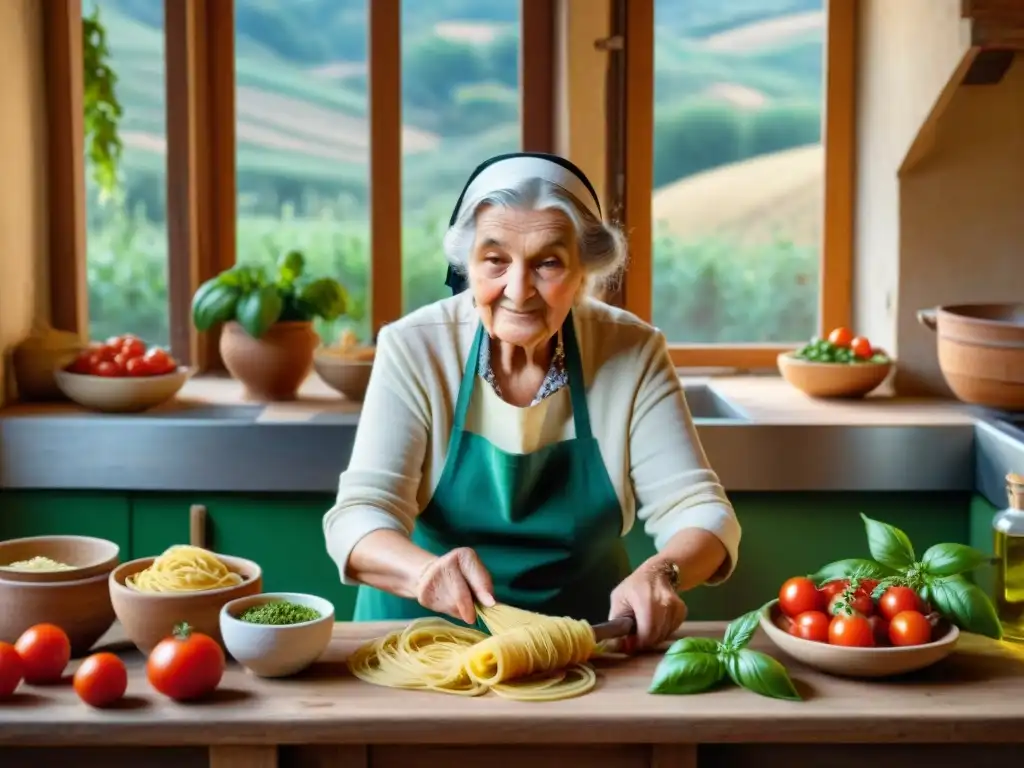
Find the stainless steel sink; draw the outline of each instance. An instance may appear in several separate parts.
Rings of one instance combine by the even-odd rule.
[[[695,422],[720,421],[748,421],[749,417],[739,408],[728,401],[712,389],[709,385],[702,383],[684,383],[684,392],[691,415]]]

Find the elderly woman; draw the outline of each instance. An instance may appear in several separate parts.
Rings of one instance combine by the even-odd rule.
[[[571,616],[596,622],[631,614],[637,623],[634,647],[648,647],[666,639],[687,616],[678,593],[699,585],[721,583],[736,565],[741,526],[702,450],[662,333],[629,313],[588,297],[590,287],[620,271],[626,258],[623,235],[604,222],[593,186],[576,166],[557,156],[517,152],[492,158],[474,172],[457,204],[444,243],[454,296],[419,309],[382,329],[348,468],[341,475],[336,503],[323,518],[327,547],[346,584],[359,584],[355,620],[409,619],[435,615],[476,622],[475,604],[503,603],[544,614]],[[622,540],[638,519],[658,553],[631,571]]]

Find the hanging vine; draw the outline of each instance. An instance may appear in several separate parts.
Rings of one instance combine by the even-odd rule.
[[[117,76],[110,64],[110,51],[107,44],[106,31],[100,19],[98,5],[90,16],[83,16],[84,119],[86,153],[90,162],[93,178],[99,188],[101,200],[107,200],[118,196],[120,189],[119,167],[123,149],[117,126],[124,111],[116,95]]]

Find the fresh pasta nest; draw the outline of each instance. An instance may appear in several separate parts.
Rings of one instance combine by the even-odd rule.
[[[457,695],[476,696],[492,691],[501,697],[523,701],[552,701],[583,695],[595,687],[597,676],[589,661],[601,653],[589,622],[564,617],[551,617],[502,605],[477,610],[491,634],[460,626],[439,618],[418,619],[403,628],[368,643],[356,651],[348,660],[348,667],[355,676],[367,682],[387,687],[428,690]]]
[[[213,553],[203,548],[189,545],[173,545],[160,555],[146,568],[127,577],[124,582],[126,587],[139,592],[167,593],[172,592],[197,592],[235,586],[243,582],[243,577],[230,569]]]

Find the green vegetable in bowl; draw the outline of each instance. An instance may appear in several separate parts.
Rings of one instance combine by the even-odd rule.
[[[242,621],[250,623],[268,625],[291,625],[315,620],[322,617],[320,612],[310,607],[281,600],[250,607],[237,618]]]
[[[793,354],[796,358],[818,363],[859,364],[869,363],[882,364],[890,362],[890,358],[881,350],[873,347],[870,341],[865,336],[854,336],[848,329],[841,327],[833,330],[827,338],[815,337]]]

